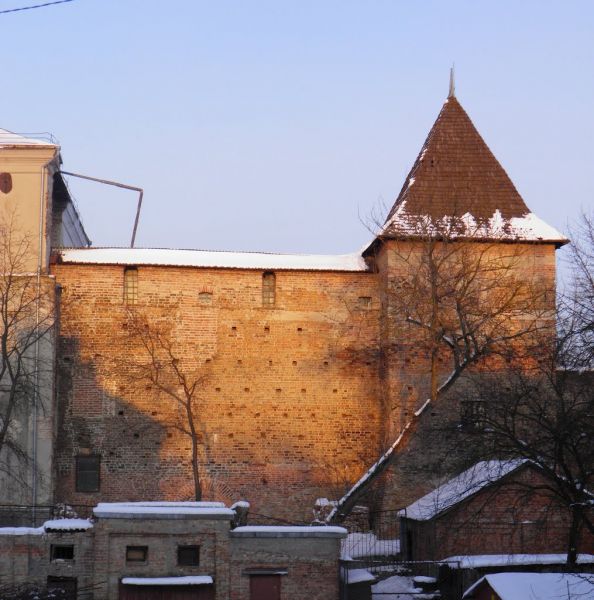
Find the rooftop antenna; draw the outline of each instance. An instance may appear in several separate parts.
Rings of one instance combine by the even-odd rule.
[[[61,170],[60,174],[75,177],[121,188],[139,192],[138,200],[135,218],[131,239],[130,248],[134,248],[140,213],[142,205],[143,195],[143,189],[135,186],[128,185],[113,181],[65,171]]]
[[[449,89],[448,98],[454,98],[455,96],[455,66],[453,63],[450,69]]]

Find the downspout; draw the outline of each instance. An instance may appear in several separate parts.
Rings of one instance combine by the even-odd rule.
[[[40,322],[41,282],[41,274],[43,266],[43,244],[44,220],[44,208],[46,196],[46,185],[47,171],[49,166],[55,159],[58,153],[58,149],[56,147],[53,157],[41,167],[41,180],[39,213],[38,259],[36,277],[36,336],[34,361],[35,369],[33,397],[32,451],[32,526],[35,527],[36,523],[36,512],[38,485],[37,476],[38,423],[39,405],[39,393],[40,371],[39,367],[40,347],[40,340],[38,334]]]

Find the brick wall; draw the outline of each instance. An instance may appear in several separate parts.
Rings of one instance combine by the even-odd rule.
[[[378,310],[377,277],[373,274],[277,272],[275,307],[262,308],[261,272],[157,267],[140,267],[139,272],[139,301],[135,308],[155,320],[169,320],[183,356],[207,377],[201,397],[203,434],[205,497],[221,499],[249,498],[254,512],[309,520],[315,497],[341,494],[346,480],[352,480],[377,453],[382,424],[378,395]],[[61,410],[58,445],[58,497],[74,503],[92,503],[98,500],[189,499],[192,493],[188,438],[172,427],[178,415],[175,403],[141,384],[130,390],[125,364],[130,348],[122,331],[127,315],[122,300],[123,268],[113,266],[56,265],[53,271],[63,287],[64,304],[59,355],[58,393]],[[103,457],[101,494],[77,494],[74,490],[74,455],[97,452]],[[212,293],[211,304],[204,304],[198,295],[205,290]],[[371,307],[361,307],[358,297],[371,297]]]
[[[207,379],[200,394],[201,458],[205,497],[232,501],[242,497],[251,500],[253,512],[309,521],[313,503],[318,496],[337,497],[367,468],[428,396],[429,358],[412,327],[400,324],[389,293],[390,283],[402,268],[388,246],[376,257],[377,273],[356,273],[277,271],[275,307],[262,307],[262,275],[261,271],[164,267],[139,267],[139,297],[134,309],[154,322],[169,323],[181,356]],[[191,499],[190,440],[172,426],[180,417],[176,403],[142,383],[131,384],[125,361],[137,353],[125,336],[126,308],[123,302],[123,266],[57,264],[52,269],[64,290],[58,385],[60,416],[57,463],[58,499],[76,503],[93,503],[99,500]],[[386,477],[384,508],[400,508],[428,491],[444,473],[457,472],[475,459],[472,448],[458,444],[460,384],[423,416],[416,435],[400,453]],[[515,268],[553,289],[555,264],[553,245],[505,245],[502,252],[516,247],[521,259]],[[102,486],[99,494],[79,494],[74,491],[74,456],[94,452],[102,456]],[[502,367],[492,363],[479,366],[478,371]],[[442,378],[450,368],[444,355]],[[359,298],[371,298],[370,306]],[[546,301],[554,305],[554,294]]]

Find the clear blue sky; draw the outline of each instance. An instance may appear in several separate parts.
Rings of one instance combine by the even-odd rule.
[[[327,253],[353,252],[370,238],[359,217],[367,217],[380,198],[391,205],[445,98],[450,64],[456,62],[457,96],[533,211],[560,230],[584,208],[594,205],[594,1],[501,0],[479,1],[229,1],[78,0],[67,4],[0,16],[1,71],[0,126],[18,132],[51,131],[61,142],[65,169],[144,187],[145,199],[137,246]],[[88,232],[96,245],[127,245],[136,199],[133,193],[78,182],[73,188]],[[0,0],[0,10],[37,3],[29,0]]]

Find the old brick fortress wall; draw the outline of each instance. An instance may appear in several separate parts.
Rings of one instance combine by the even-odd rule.
[[[276,271],[276,306],[262,307],[262,271],[141,266],[138,271],[139,291],[135,310],[174,323],[175,338],[184,355],[203,365],[208,378],[203,391],[205,497],[233,501],[242,497],[251,500],[253,511],[288,518],[311,519],[311,507],[318,496],[338,495],[377,455],[383,428],[379,390],[379,304],[376,273]],[[120,335],[128,308],[123,301],[123,266],[56,264],[52,269],[63,290],[59,354],[58,395],[60,417],[57,456],[57,498],[78,504],[94,503],[99,500],[192,499],[189,439],[171,426],[177,417],[175,404],[144,385],[131,390],[125,380],[125,362],[128,350]],[[96,494],[75,492],[75,456],[86,454],[101,454],[101,491]],[[212,294],[204,303],[203,291]]]
[[[309,520],[316,497],[338,498],[377,458],[383,445],[395,435],[428,394],[429,357],[415,342],[415,330],[400,323],[385,290],[402,265],[398,266],[388,246],[376,262],[376,272],[276,271],[276,305],[262,306],[262,270],[249,270],[139,266],[138,271],[138,302],[127,306],[123,299],[124,265],[56,264],[51,268],[63,290],[57,390],[60,420],[57,453],[57,500],[83,505],[103,500],[180,500],[193,498],[189,439],[173,427],[180,415],[173,401],[146,385],[130,385],[126,375],[126,361],[132,349],[123,333],[129,308],[153,320],[173,323],[172,336],[184,357],[200,365],[207,377],[201,397],[203,434],[203,471],[205,499],[233,501],[243,497],[251,501],[253,512],[286,518]],[[403,507],[428,491],[443,475],[456,473],[478,458],[470,446],[460,444],[460,382],[438,405],[424,415],[416,435],[398,455],[384,480],[383,508]],[[538,277],[544,287],[554,287],[555,271],[553,244],[528,244],[521,247],[522,260],[518,267],[526,278]],[[101,490],[96,494],[75,491],[75,457],[87,454],[101,455]]]

